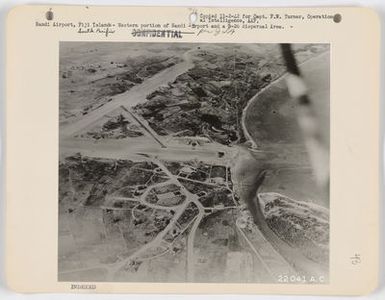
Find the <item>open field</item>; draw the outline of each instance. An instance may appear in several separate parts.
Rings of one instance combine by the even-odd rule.
[[[277,44],[209,44],[93,43],[63,42],[60,46],[59,218],[59,281],[163,282],[245,282],[276,283],[279,274],[299,275],[312,273],[327,275],[329,227],[327,197],[317,189],[295,114],[297,107],[289,98],[284,80],[285,67]],[[327,44],[297,44],[292,47],[310,88],[310,97],[316,101],[324,141],[329,141],[329,57]]]
[[[114,43],[103,43],[105,42],[93,43],[66,42],[61,44],[60,49],[60,103],[59,107],[60,111],[60,122],[67,122],[87,114],[94,109],[101,106],[110,101],[112,96],[126,92],[134,86],[140,84],[146,79],[167,68],[181,61],[181,55],[187,50],[182,47],[171,47],[166,44],[154,44],[132,43],[128,48],[126,43],[112,42]]]

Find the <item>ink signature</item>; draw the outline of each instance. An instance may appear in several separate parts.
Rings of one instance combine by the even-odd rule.
[[[197,36],[201,35],[202,34],[210,34],[214,36],[217,36],[221,34],[233,35],[235,33],[235,29],[230,27],[226,27],[228,28],[223,29],[225,28],[206,29],[203,29],[203,28],[198,31]]]

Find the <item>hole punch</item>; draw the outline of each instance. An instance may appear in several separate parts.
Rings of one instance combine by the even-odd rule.
[[[336,23],[340,23],[342,19],[342,18],[341,14],[338,14],[338,13],[333,16],[333,21]]]
[[[189,16],[189,19],[190,23],[194,24],[197,20],[198,17],[196,12],[192,12]]]
[[[49,12],[48,10],[45,14],[46,19],[49,21],[53,20],[54,15],[51,8],[50,7]]]

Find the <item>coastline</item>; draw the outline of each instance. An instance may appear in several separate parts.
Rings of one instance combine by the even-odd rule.
[[[240,146],[236,161],[233,168],[234,174],[238,184],[240,180],[242,183],[239,189],[240,195],[247,206],[253,218],[255,224],[266,239],[292,266],[296,268],[299,273],[320,276],[328,277],[328,270],[323,266],[316,263],[308,258],[299,251],[288,244],[283,240],[268,226],[262,210],[258,193],[259,189],[263,186],[265,175],[267,171],[264,166],[255,160],[251,154],[252,149],[258,147],[256,142],[249,132],[246,125],[246,115],[253,102],[256,101],[260,95],[268,89],[284,80],[288,73],[285,72],[269,84],[262,89],[251,98],[249,100],[242,113],[242,126],[243,132],[247,141],[251,142],[251,147],[244,147]],[[304,61],[299,65],[303,65],[331,52],[329,50]],[[238,177],[240,173],[246,178],[246,183]],[[254,160],[254,170],[252,158]],[[243,168],[240,172],[239,168]],[[236,169],[238,165],[238,171]]]
[[[257,148],[258,146],[257,142],[251,137],[251,135],[248,130],[246,124],[246,119],[247,111],[250,107],[253,102],[256,101],[259,96],[268,89],[272,87],[272,86],[281,82],[288,74],[289,73],[285,71],[285,72],[281,74],[281,75],[264,87],[248,100],[247,103],[242,112],[241,122],[242,126],[242,130],[247,141],[251,142],[252,146],[252,148]],[[313,60],[318,58],[329,53],[330,55],[330,51],[325,51],[300,63],[299,66],[301,66],[312,61]]]

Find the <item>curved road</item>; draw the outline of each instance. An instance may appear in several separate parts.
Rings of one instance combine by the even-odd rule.
[[[264,172],[247,149],[240,147],[238,159],[233,161],[232,171],[234,175],[234,181],[238,188],[240,197],[247,203],[257,225],[262,234],[282,256],[299,269],[315,275],[314,265],[292,248],[287,245],[275,235],[267,225],[265,221],[256,196],[258,188],[263,183]],[[184,54],[184,62],[178,64],[159,73],[125,93],[115,96],[114,100],[91,112],[81,119],[60,128],[60,134],[64,137],[68,137],[97,121],[106,114],[112,111],[121,105],[132,106],[144,100],[147,94],[155,90],[160,86],[174,80],[179,75],[185,72],[193,66],[190,56],[192,49]],[[111,280],[119,270],[123,267],[132,259],[136,258],[141,255],[144,251],[157,246],[163,241],[163,238],[182,214],[189,203],[193,202],[197,207],[199,211],[193,224],[190,231],[187,244],[187,278],[189,282],[194,281],[194,242],[196,230],[204,216],[204,208],[198,200],[197,196],[188,192],[160,161],[154,160],[171,179],[168,183],[173,182],[181,187],[182,191],[187,197],[186,201],[182,204],[173,208],[176,212],[169,224],[155,239],[139,249],[129,257],[115,263],[109,267],[104,266],[108,271],[108,279]],[[210,157],[211,152],[207,149],[190,151],[192,150],[178,149],[168,149],[168,154],[179,155],[183,152],[182,157],[188,156],[194,153],[206,160],[209,155],[211,160],[215,160],[215,150]],[[105,150],[106,154],[111,155],[111,148],[104,149],[102,143],[95,143],[86,147],[83,145],[84,141],[79,142],[79,145],[74,145],[74,140],[69,139],[67,144],[63,143],[64,148],[74,148],[78,149],[84,147],[83,151],[90,151],[89,146],[97,152]],[[116,155],[119,156],[123,155],[121,145],[117,144]],[[154,154],[162,156],[156,146],[152,146]],[[139,147],[131,146],[134,152],[141,152]],[[127,155],[127,148],[123,147],[125,155]],[[243,115],[247,113],[246,108]],[[72,151],[76,149],[68,149]],[[256,96],[251,99],[256,99]]]

